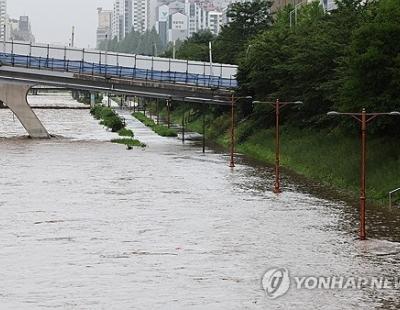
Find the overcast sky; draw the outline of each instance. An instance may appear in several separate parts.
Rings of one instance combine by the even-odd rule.
[[[113,0],[7,0],[7,12],[10,17],[17,18],[22,15],[28,15],[31,21],[32,31],[36,38],[36,42],[53,43],[60,43],[65,44],[69,42],[71,35],[73,24],[76,28],[75,41],[75,45],[79,47],[95,47],[97,22],[97,7],[102,7],[105,9],[111,9],[113,4]]]

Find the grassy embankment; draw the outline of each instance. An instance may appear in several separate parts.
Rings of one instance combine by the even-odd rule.
[[[132,116],[139,120],[141,122],[146,126],[150,128],[156,133],[161,136],[166,137],[177,137],[177,133],[176,130],[167,127],[163,125],[157,125],[154,121],[143,114],[144,113],[138,112],[134,112],[136,113],[132,113]]]
[[[101,124],[108,128],[113,132],[117,132],[121,138],[117,139],[112,139],[111,142],[116,143],[123,144],[130,148],[136,146],[145,147],[146,145],[138,140],[134,138],[134,134],[132,130],[125,128],[125,125],[120,117],[110,108],[101,105],[97,105],[92,108],[90,112],[96,119],[100,120],[100,124]]]
[[[310,129],[305,129],[283,126],[281,130],[281,165],[289,170],[333,188],[356,201],[359,194],[359,176],[360,148],[359,135],[357,131],[346,131],[339,129],[324,130]],[[368,141],[368,168],[367,189],[369,201],[375,204],[386,204],[389,191],[400,186],[400,144],[393,139],[379,139],[372,136]],[[266,129],[251,130],[251,128],[259,128],[251,120],[241,121],[237,128],[237,151],[264,163],[273,164],[275,159],[274,128]],[[210,113],[206,118],[206,131],[207,139],[225,147],[229,145],[228,131],[230,127],[230,119],[226,115],[215,117]],[[202,118],[195,114],[189,120],[187,129],[202,133]],[[172,115],[173,122],[180,122],[183,111],[178,109]]]

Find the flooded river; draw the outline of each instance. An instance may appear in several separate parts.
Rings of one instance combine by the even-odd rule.
[[[399,274],[400,247],[396,241],[400,240],[398,212],[376,207],[368,215],[370,239],[364,242],[356,241],[358,220],[356,208],[339,201],[329,200],[315,189],[308,193],[309,185],[297,183],[289,177],[284,178],[285,192],[278,196],[272,193],[272,168],[248,164],[243,158],[234,170],[229,169],[226,155],[209,149],[204,156],[199,146],[169,138],[158,137],[124,112],[138,139],[148,144],[148,148],[128,150],[123,146],[107,142],[116,135],[108,132],[93,119],[87,110],[36,110],[37,114],[54,138],[40,141],[27,139],[24,130],[9,110],[1,109],[0,114],[0,208],[0,267],[0,309],[257,309],[399,309],[399,289],[393,287],[379,290],[368,287],[361,289],[295,289],[294,279],[287,294],[275,299],[267,298],[261,281],[266,270],[273,267],[286,268],[292,276],[395,277]],[[30,104],[74,104],[68,94],[29,97]]]

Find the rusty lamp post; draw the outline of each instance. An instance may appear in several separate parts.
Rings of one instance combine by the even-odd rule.
[[[236,97],[233,93],[230,98],[231,112],[231,118],[230,139],[230,162],[229,167],[234,168],[235,166],[235,160],[234,156],[235,148],[235,107],[238,101],[241,100],[245,99],[250,100],[252,99],[252,96],[248,96]],[[220,98],[219,96],[215,96],[215,98]]]
[[[170,117],[171,103],[171,99],[167,99],[166,101],[167,113],[167,127],[170,128]]]
[[[255,101],[252,103],[265,103],[269,104],[274,108],[275,112],[275,179],[273,192],[276,193],[281,193],[280,180],[280,109],[288,105],[296,105],[303,104],[303,102],[301,101],[289,102],[280,102],[278,98],[275,102],[259,101]]]
[[[361,150],[360,189],[360,225],[359,232],[360,240],[366,240],[366,231],[365,227],[366,221],[366,161],[366,138],[367,126],[369,122],[380,116],[395,115],[400,115],[400,112],[376,113],[367,113],[364,107],[361,113],[344,113],[333,111],[327,113],[327,115],[332,116],[349,116],[354,118],[360,123],[361,127]]]
[[[217,95],[213,97],[213,99],[204,98],[190,97],[185,97],[186,100],[196,100],[196,102],[208,103],[212,104],[221,105],[227,105],[231,107],[231,116],[230,139],[230,162],[229,167],[233,168],[235,165],[234,153],[235,151],[235,107],[238,101],[244,99],[251,100],[254,98],[251,96],[236,97],[233,93],[229,97],[225,96],[221,96]],[[204,117],[203,120],[203,153],[205,150],[205,145],[204,140],[205,128]]]
[[[228,98],[229,97],[217,96],[213,96],[218,100],[212,100],[212,102],[217,103],[223,104],[227,102],[230,102],[231,110],[231,117],[230,138],[230,162],[229,167],[234,168],[235,166],[235,160],[234,156],[235,148],[235,107],[238,101],[244,99],[251,100],[254,98],[251,96],[247,96],[235,97],[234,93],[232,93],[232,95]],[[220,98],[224,100],[219,100]]]

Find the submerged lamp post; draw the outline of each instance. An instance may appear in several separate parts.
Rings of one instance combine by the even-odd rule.
[[[361,127],[361,158],[360,185],[360,225],[359,232],[360,240],[366,240],[366,231],[365,226],[366,222],[365,217],[366,219],[366,140],[367,124],[379,116],[400,116],[400,112],[376,113],[367,113],[364,107],[361,113],[344,113],[333,111],[326,114],[332,116],[349,116],[354,118],[360,123]]]
[[[167,127],[170,128],[170,115],[171,103],[171,99],[167,99],[166,101],[167,113]]]
[[[230,162],[229,167],[234,168],[235,166],[235,160],[234,156],[235,148],[235,108],[237,101],[245,99],[250,100],[253,98],[250,96],[236,97],[234,96],[236,95],[232,94],[230,99],[231,103],[231,118],[230,139]]]
[[[202,102],[208,102],[212,104],[223,105],[230,105],[231,109],[231,116],[230,139],[230,162],[229,167],[233,168],[235,165],[234,153],[235,151],[235,107],[237,102],[244,99],[251,100],[253,99],[252,96],[247,96],[237,97],[233,94],[228,97],[226,96],[219,96],[217,95],[213,97],[214,99],[197,98],[191,97],[186,97],[186,98],[199,100],[197,101]],[[204,111],[203,113],[203,153],[205,150],[205,142],[204,138],[205,130],[205,126]]]
[[[303,102],[301,101],[289,102],[280,102],[278,98],[275,102],[269,102],[255,101],[252,103],[267,103],[271,105],[274,109],[275,111],[275,179],[273,192],[275,193],[279,193],[281,192],[280,183],[280,127],[279,129],[280,123],[280,109],[288,105],[296,105],[303,104]]]

